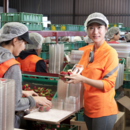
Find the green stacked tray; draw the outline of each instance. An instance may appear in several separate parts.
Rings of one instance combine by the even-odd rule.
[[[126,31],[130,31],[130,27],[126,27]]]
[[[44,30],[43,29],[43,24],[41,23],[27,22],[19,22],[27,26],[29,30],[38,31]],[[1,22],[1,27],[5,24],[8,22]]]
[[[123,23],[109,23],[109,28],[113,27],[117,27],[122,28],[123,27]]]
[[[78,126],[66,124],[47,124],[43,122],[35,122],[33,121],[32,125],[30,127],[31,129],[40,130],[78,130]]]
[[[49,59],[49,52],[41,52],[40,55],[41,58],[45,60]]]
[[[85,31],[84,28],[84,26],[83,25],[79,25],[79,31]]]
[[[59,42],[59,44],[64,44],[64,51],[70,51],[71,49],[71,43],[65,42]]]
[[[42,19],[43,15],[41,14],[25,13],[26,12],[20,12],[16,13],[1,13],[1,21],[6,22],[42,22]]]
[[[130,81],[130,69],[126,69],[126,71],[124,71],[124,81]]]
[[[59,77],[43,76],[35,75],[26,74],[22,74],[22,80],[28,82],[42,84],[53,85],[57,85],[57,84]]]
[[[79,121],[84,121],[84,109],[82,108],[81,110],[74,114],[76,115],[76,120]]]
[[[49,51],[49,43],[43,43],[42,46],[42,51]]]
[[[53,30],[56,31],[54,30],[60,31],[61,29],[61,25],[59,24],[51,24],[51,30]]]
[[[127,31],[126,27],[122,27],[121,29],[120,27],[120,31],[125,32]]]
[[[78,41],[71,44],[71,49],[74,50],[78,50],[81,46],[82,48],[82,41]]]
[[[123,85],[122,87],[128,89],[130,89],[130,82],[129,81],[125,81],[124,80]]]

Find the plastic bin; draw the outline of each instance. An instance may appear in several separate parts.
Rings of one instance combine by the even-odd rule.
[[[32,126],[30,127],[34,127],[31,129],[41,130],[45,130],[43,129],[48,130],[78,130],[78,126],[66,124],[57,124],[59,125],[55,124],[47,124],[43,122],[44,123],[40,122],[33,122]]]
[[[123,27],[123,23],[109,23],[109,28],[112,27],[117,27],[122,28]]]
[[[36,75],[22,74],[22,80],[26,82],[36,83],[41,84],[53,85],[57,85],[57,84],[59,77],[43,76]]]
[[[43,43],[42,46],[42,51],[49,51],[49,43]]]
[[[55,30],[60,31],[61,29],[61,25],[57,24],[51,24],[51,30]]]
[[[41,14],[36,14],[30,13],[21,12],[17,13],[1,13],[1,21],[8,22],[42,22],[42,19],[43,15]]]
[[[123,85],[122,87],[128,89],[130,89],[130,82],[129,81],[125,81],[124,80]]]
[[[84,26],[83,25],[79,25],[79,31],[85,31],[84,28]]]
[[[124,81],[130,81],[130,69],[126,69],[126,71],[124,71]]]
[[[61,25],[61,31],[66,31],[66,25]]]
[[[122,27],[121,26],[120,31],[125,32],[127,31],[127,28],[126,27]]]
[[[73,68],[74,64],[68,64],[64,67],[63,71],[67,72],[68,70]]]
[[[78,42],[71,43],[71,49],[74,50],[78,50],[81,46],[82,48],[82,42],[80,41],[76,41]]]
[[[84,121],[84,109],[82,108],[81,110],[74,114],[76,115],[76,120],[79,121]]]
[[[49,52],[41,52],[41,58],[45,60],[48,59],[49,59]]]
[[[70,51],[71,49],[71,43],[65,42],[59,42],[59,44],[64,44],[64,51]]]
[[[126,31],[130,31],[130,27],[126,27],[126,29],[125,27]]]
[[[41,23],[27,22],[19,22],[27,26],[29,30],[39,31],[43,30],[43,24]],[[8,22],[1,22],[1,27],[5,24]]]

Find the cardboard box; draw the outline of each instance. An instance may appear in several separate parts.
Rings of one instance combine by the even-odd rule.
[[[118,100],[117,99],[119,111],[121,108],[122,106],[122,110],[125,112],[125,117],[126,119],[130,119],[130,98],[126,96],[124,96],[124,97]],[[127,91],[127,90],[126,89],[126,91]],[[120,105],[120,106],[119,107],[119,105]]]
[[[117,115],[117,119],[113,128],[113,130],[125,130],[125,113],[123,112],[119,112]],[[70,122],[71,125],[77,125],[78,126],[78,130],[88,130],[85,122],[81,121],[76,121],[76,117],[75,117],[71,119]]]
[[[125,130],[125,113],[123,112],[119,112],[117,115],[117,119],[113,128],[113,130]]]
[[[85,122],[83,121],[76,121],[76,117],[75,117],[71,119],[70,122],[71,125],[77,125],[78,126],[78,130],[88,130]]]
[[[124,95],[130,98],[130,89],[128,89],[124,88]]]

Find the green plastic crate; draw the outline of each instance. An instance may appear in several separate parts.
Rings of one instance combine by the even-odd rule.
[[[24,81],[28,82],[41,84],[52,85],[57,85],[59,77],[43,76],[36,75],[22,74],[22,81]]]
[[[84,26],[82,25],[79,26],[79,31],[85,31],[84,28]]]
[[[82,42],[80,41],[76,41],[78,42],[71,43],[71,49],[74,50],[78,50],[81,46],[82,48]]]
[[[121,29],[120,27],[120,31],[125,32],[127,31],[126,27],[122,27]]]
[[[114,98],[117,98],[119,96],[119,92],[116,92]]]
[[[30,126],[34,128],[31,129],[41,130],[45,129],[46,130],[78,130],[78,126],[66,124],[47,124],[43,122],[32,122],[34,123]]]
[[[42,51],[49,51],[49,43],[43,43],[42,46]]]
[[[125,64],[125,59],[123,58],[119,58],[119,63],[126,65]]]
[[[109,23],[109,28],[112,27],[117,27],[122,28],[123,27],[123,23]]]
[[[73,68],[74,64],[68,64],[64,67],[63,71],[67,72],[68,70]]]
[[[43,52],[48,51],[49,51],[49,45],[52,44],[57,44],[55,43],[51,43],[53,42],[49,43],[43,43],[42,46],[42,50]]]
[[[41,52],[41,58],[45,60],[48,59],[49,59],[49,52]]]
[[[30,13],[21,12],[17,13],[1,13],[1,21],[8,22],[42,22],[42,19],[43,15],[41,14],[36,14]]]
[[[43,24],[41,23],[27,22],[19,22],[27,26],[29,30],[39,31],[43,30]],[[1,22],[1,27],[5,24],[8,22]]]
[[[43,30],[51,30],[50,27],[43,27]]]
[[[126,69],[126,71],[124,71],[124,81],[130,81],[130,69]]]
[[[130,27],[126,27],[126,31],[130,31]]]
[[[62,25],[61,26],[61,31],[66,31],[66,25],[64,24]]]
[[[51,30],[53,30],[56,31],[54,30],[60,31],[61,29],[61,25],[59,24],[51,24]]]
[[[71,43],[65,42],[59,42],[59,44],[64,44],[64,51],[70,51],[71,49]]]
[[[43,29],[43,24],[41,23],[37,23],[29,22],[31,23],[27,22],[20,22],[27,26],[29,30],[40,31],[44,30]]]
[[[128,89],[130,89],[130,81],[125,81],[124,80],[123,85],[122,87]]]
[[[84,109],[82,108],[81,110],[74,114],[76,115],[76,120],[79,121],[84,121]]]

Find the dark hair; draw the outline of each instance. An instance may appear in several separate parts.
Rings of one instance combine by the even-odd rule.
[[[0,45],[1,47],[3,44],[8,45],[14,38],[13,39],[6,41],[1,42]],[[18,38],[18,40],[23,40],[20,36],[16,38]]]
[[[118,35],[120,33],[118,32],[114,35]]]

